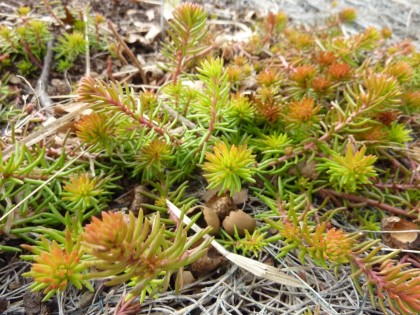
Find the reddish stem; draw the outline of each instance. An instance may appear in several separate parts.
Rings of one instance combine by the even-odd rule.
[[[38,68],[43,69],[43,67],[40,61],[33,55],[29,46],[27,43],[23,42],[22,45],[22,46],[32,63],[34,63]]]
[[[128,108],[119,102],[114,100],[110,95],[105,95],[106,102],[119,108],[125,113],[129,116],[133,118],[135,120],[141,125],[143,125],[153,130],[162,136],[166,134],[164,130],[161,128],[155,125],[151,122],[142,116],[136,116],[133,111],[132,111]]]
[[[379,201],[367,198],[362,196],[344,193],[337,192],[333,190],[323,189],[319,191],[324,194],[344,199],[354,202],[359,203],[364,203],[370,206],[379,208],[395,215],[400,215],[414,219],[418,217],[416,214],[411,214],[401,209],[384,203]]]
[[[397,190],[418,189],[420,189],[420,184],[405,184],[387,183],[376,183],[375,186],[379,188],[389,188]]]

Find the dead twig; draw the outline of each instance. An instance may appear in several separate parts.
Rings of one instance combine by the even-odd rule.
[[[36,89],[36,94],[39,100],[41,106],[45,108],[50,108],[52,105],[52,101],[50,97],[47,92],[48,83],[49,75],[51,67],[52,62],[53,52],[52,48],[53,48],[54,39],[51,39],[47,44],[47,51],[44,59],[44,63],[41,74],[37,82]]]
[[[148,81],[142,65],[127,45],[124,40],[118,33],[113,25],[111,21],[108,21],[108,25],[112,32],[115,37],[128,55],[131,60],[136,67],[138,68],[140,75],[144,84],[148,84]]]
[[[83,11],[83,18],[85,26],[84,32],[85,42],[85,65],[86,63],[85,70],[85,76],[90,76],[90,67],[91,69],[90,60],[90,52],[89,45],[88,26],[88,10],[86,6],[84,13]]]
[[[320,192],[323,194],[345,199],[352,202],[361,203],[374,207],[376,207],[395,215],[400,215],[411,218],[416,218],[419,217],[415,214],[411,214],[406,211],[376,200],[371,199],[361,196],[350,194],[337,192],[333,190],[326,189],[322,189]]]
[[[78,109],[56,120],[50,124],[39,130],[33,132],[27,137],[18,142],[27,146],[30,146],[51,135],[56,133],[57,130],[75,117],[79,114],[84,110],[91,106],[91,104],[85,104]],[[10,157],[11,153],[15,151],[16,146],[15,144],[2,151],[2,160],[5,161]]]

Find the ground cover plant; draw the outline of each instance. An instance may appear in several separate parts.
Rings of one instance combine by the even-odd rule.
[[[337,279],[346,271],[358,293],[371,301],[367,309],[392,314],[416,314],[420,312],[420,271],[418,230],[420,185],[418,140],[420,101],[420,55],[409,40],[390,44],[391,30],[370,28],[351,35],[343,33],[341,26],[357,19],[357,12],[350,7],[328,18],[324,24],[310,28],[291,26],[285,13],[274,12],[254,21],[252,32],[240,41],[218,33],[207,12],[198,4],[184,3],[176,7],[167,23],[157,59],[160,71],[152,79],[111,23],[100,15],[92,15],[87,7],[77,9],[44,1],[43,8],[51,18],[51,24],[34,19],[28,6],[17,10],[17,25],[4,25],[0,27],[1,70],[1,119],[6,135],[2,140],[0,220],[1,252],[31,262],[22,275],[30,282],[30,290],[42,292],[43,301],[57,299],[60,313],[64,294],[75,288],[81,292],[95,291],[99,284],[111,287],[124,285],[127,292],[115,308],[115,314],[137,314],[148,300],[158,299],[168,289],[183,292],[188,270],[196,276],[228,264],[222,256],[212,253],[211,243],[213,239],[230,251],[258,261],[270,252],[272,265],[281,269],[285,257],[295,257],[294,265],[288,265],[301,289],[292,288],[294,283],[277,281],[283,290],[306,290],[307,294],[323,293],[317,279],[304,272],[305,265],[332,271]],[[50,70],[58,73],[85,72],[69,90],[74,96],[69,104],[78,106],[55,122],[40,129],[36,121],[52,114],[51,100],[45,88]],[[38,77],[36,90],[42,110],[31,116],[33,110],[15,102],[22,92],[18,85],[10,82],[13,72]],[[116,79],[111,68],[127,59],[132,61],[141,87]],[[321,296],[315,302],[301,307],[305,314],[338,313]],[[92,52],[106,55],[107,62],[102,75],[92,74],[89,59]],[[179,218],[167,210],[168,199],[183,211]],[[204,226],[198,233],[194,223]],[[82,59],[85,67],[76,69]],[[24,126],[18,123],[30,116]],[[378,232],[387,232],[383,240]]]

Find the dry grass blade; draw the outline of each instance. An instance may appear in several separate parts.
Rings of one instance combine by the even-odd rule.
[[[69,113],[62,117],[61,117],[50,124],[46,126],[39,130],[33,132],[28,136],[20,141],[20,143],[29,146],[38,142],[53,134],[55,134],[57,130],[74,118],[84,110],[92,105],[87,103],[81,107],[73,112]],[[11,153],[15,151],[15,145],[13,145],[2,151],[2,160],[5,161],[10,157]]]
[[[221,245],[217,241],[213,240],[211,243],[214,248],[215,248],[224,256],[229,260],[238,266],[246,270],[256,276],[284,285],[303,288],[307,287],[302,280],[299,280],[280,271],[276,268],[246,257],[236,254],[232,253],[228,251]],[[165,200],[171,212],[176,215],[177,218],[181,219],[186,224],[190,224],[191,220],[185,215],[182,216],[181,210],[168,200]],[[193,223],[192,228],[197,233],[201,231],[201,228],[197,225]],[[205,237],[207,238],[210,236],[206,235]]]

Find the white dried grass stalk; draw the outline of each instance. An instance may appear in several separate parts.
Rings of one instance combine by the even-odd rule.
[[[238,266],[246,270],[256,276],[284,285],[302,288],[306,288],[308,286],[301,280],[293,277],[281,272],[276,268],[252,259],[236,254],[232,253],[228,251],[220,244],[216,240],[212,240],[211,245],[221,254],[229,260]],[[168,200],[165,200],[171,212],[176,215],[177,218],[181,219],[181,215],[182,217],[182,221],[187,225],[191,223],[191,220],[187,216],[182,214],[181,210]],[[198,233],[202,230],[197,224],[193,224],[192,227],[193,230]],[[205,234],[204,238],[208,239],[210,236]]]

